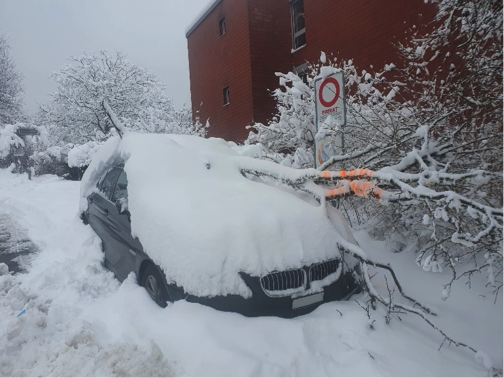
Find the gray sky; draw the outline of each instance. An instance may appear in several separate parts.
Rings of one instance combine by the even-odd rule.
[[[11,48],[10,53],[18,69],[24,76],[25,95],[24,100],[27,113],[32,114],[38,108],[37,103],[43,103],[49,100],[48,94],[54,91],[56,87],[50,75],[64,65],[67,57],[80,54],[85,51],[91,53],[103,49],[112,52],[117,50],[127,54],[129,61],[151,71],[167,84],[167,94],[177,107],[190,106],[189,72],[187,46],[185,31],[188,26],[211,0],[0,0],[0,31],[8,40]]]

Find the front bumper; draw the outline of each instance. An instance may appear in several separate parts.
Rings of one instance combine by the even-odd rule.
[[[360,285],[354,278],[351,272],[347,272],[339,277],[335,282],[323,288],[323,300],[300,308],[293,309],[293,300],[290,296],[284,297],[271,297],[265,294],[262,288],[258,277],[254,277],[241,273],[242,278],[252,291],[252,297],[247,299],[237,295],[220,296],[208,298],[197,297],[188,295],[185,299],[190,302],[203,304],[221,311],[232,312],[236,312],[246,316],[254,317],[257,316],[276,316],[286,318],[291,318],[311,312],[320,305],[328,302],[347,299],[352,295],[361,291]]]

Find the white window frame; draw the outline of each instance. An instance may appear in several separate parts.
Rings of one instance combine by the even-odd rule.
[[[219,20],[219,29],[220,37],[224,36],[225,35],[227,30],[226,31],[226,26],[225,17],[223,17],[223,18]]]
[[[294,5],[299,2],[303,2],[305,0],[292,0],[290,1],[291,11],[291,21],[292,37],[292,41],[293,51],[295,51],[302,48],[302,47],[306,46],[306,39],[305,37],[305,42],[304,44],[300,46],[296,46],[296,39],[304,34],[306,34],[306,27],[296,32],[295,29],[296,22],[295,20],[296,16],[294,10]],[[304,2],[303,4],[303,11],[304,9]],[[304,18],[304,14],[303,12],[303,16]]]
[[[223,88],[223,93],[224,105],[222,106],[226,106],[230,104],[230,90],[228,85],[227,87]]]

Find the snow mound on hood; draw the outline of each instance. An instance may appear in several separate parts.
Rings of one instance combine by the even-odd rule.
[[[128,181],[128,206],[131,213],[132,233],[140,239],[146,253],[163,269],[168,279],[184,287],[186,292],[200,296],[211,296],[237,294],[247,298],[251,296],[251,292],[237,272],[258,276],[274,271],[282,271],[331,259],[339,256],[337,244],[343,240],[355,242],[342,215],[334,208],[328,212],[314,200],[281,186],[276,187],[261,180],[251,180],[240,173],[240,164],[245,158],[249,167],[259,161],[239,154],[231,149],[226,141],[218,139],[205,139],[194,136],[147,134],[128,134],[121,140],[113,137],[96,154],[84,176],[81,191],[81,210],[87,206],[85,197],[91,193],[98,179],[113,162],[124,160]]]

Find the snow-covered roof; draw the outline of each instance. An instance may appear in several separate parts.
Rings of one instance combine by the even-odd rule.
[[[95,155],[83,178],[81,190],[81,210],[87,206],[86,198],[94,188],[98,179],[112,164],[125,161],[124,168],[128,177],[128,206],[131,213],[132,233],[139,238],[146,252],[164,271],[167,277],[183,287],[187,292],[200,296],[237,294],[248,298],[252,293],[237,273],[244,272],[253,276],[261,276],[274,271],[284,271],[339,257],[338,245],[355,242],[346,222],[337,209],[320,204],[311,197],[279,183],[247,178],[241,172],[240,168],[245,165],[250,169],[263,169],[266,162],[238,154],[222,139],[206,139],[188,135],[142,134],[129,133],[122,138],[110,139]],[[271,163],[268,169],[278,169],[285,173],[297,174],[301,171]]]
[[[217,6],[222,0],[211,0],[200,12],[195,18],[189,25],[186,29],[186,39],[190,35]]]

